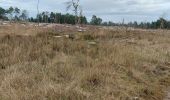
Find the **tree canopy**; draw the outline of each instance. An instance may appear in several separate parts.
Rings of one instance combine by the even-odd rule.
[[[102,19],[98,17],[95,15],[93,15],[91,20],[90,24],[95,25],[101,25],[102,23]]]

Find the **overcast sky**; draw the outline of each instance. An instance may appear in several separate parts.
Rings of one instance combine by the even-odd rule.
[[[126,22],[133,21],[152,21],[157,19],[161,16],[169,20],[170,20],[170,0],[80,0],[82,6],[84,11],[84,15],[87,16],[88,19],[90,19],[93,14],[94,14],[100,17],[105,21],[109,21],[109,20],[117,22],[121,22],[124,18]],[[0,6],[6,8],[11,7],[9,6],[19,7],[19,8],[28,10],[29,14],[29,16],[34,16],[37,14],[36,5],[37,4],[37,0],[0,0]],[[65,2],[70,0],[40,0],[40,11],[52,11],[57,12],[66,13],[66,11],[65,6],[66,8]]]

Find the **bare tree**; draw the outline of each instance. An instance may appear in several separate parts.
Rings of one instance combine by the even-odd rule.
[[[39,0],[38,0],[37,5],[37,15],[38,25],[39,27],[39,21],[40,23],[39,16],[40,18],[39,13]]]
[[[166,13],[163,13],[160,18],[160,29],[163,29],[165,26],[165,19]]]
[[[160,29],[163,29],[164,27],[164,19],[162,18],[160,18]]]
[[[67,11],[71,9],[72,7],[75,15],[75,24],[79,23],[78,22],[78,13],[81,8],[80,5],[80,0],[73,0],[66,2],[67,7],[66,8]],[[82,13],[82,9],[80,12]]]
[[[83,17],[83,12],[82,7],[78,7],[80,8],[80,11],[78,20],[78,24],[82,23],[81,22],[81,18]]]

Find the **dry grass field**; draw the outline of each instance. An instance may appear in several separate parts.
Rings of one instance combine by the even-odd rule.
[[[170,31],[166,30],[147,30],[119,28],[106,28],[91,26],[86,26],[86,31],[82,32],[78,32],[74,26],[67,26],[39,27],[26,25],[26,26],[15,24],[10,26],[0,26],[0,100],[163,100],[166,96],[165,90],[170,86]]]

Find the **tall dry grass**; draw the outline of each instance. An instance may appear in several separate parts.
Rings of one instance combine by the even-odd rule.
[[[170,43],[168,31],[163,33],[159,31],[124,30],[112,29],[101,29],[97,28],[86,32],[70,34],[68,38],[64,37],[59,38],[53,37],[57,35],[67,34],[69,33],[59,33],[54,31],[39,32],[39,34],[26,36],[21,34],[20,35],[12,34],[0,36],[0,99],[5,100],[43,100],[41,99],[53,100],[57,99],[62,100],[136,100],[163,100],[164,96],[164,89],[170,85]]]

